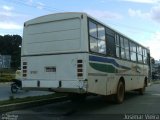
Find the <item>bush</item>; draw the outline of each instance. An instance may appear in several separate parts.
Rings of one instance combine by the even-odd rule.
[[[15,70],[11,69],[1,69],[0,72],[0,82],[9,82],[13,79],[15,78]]]

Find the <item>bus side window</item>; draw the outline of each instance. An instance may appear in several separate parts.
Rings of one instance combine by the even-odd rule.
[[[146,49],[143,49],[143,63],[146,64],[147,64],[147,53]]]
[[[94,23],[90,21],[89,22],[89,28],[90,42],[90,50],[94,52],[98,52],[97,39],[96,40],[97,36],[97,25]]]
[[[115,32],[110,29],[106,27],[106,38],[107,40],[106,44],[107,48],[106,46],[107,50],[107,55],[110,56],[115,57],[116,56],[116,52],[115,39]]]
[[[142,48],[141,46],[137,46],[137,52],[138,62],[141,63],[143,62],[143,58],[141,57],[143,56],[142,53],[143,55]]]
[[[115,37],[115,41],[116,53],[116,57],[118,57],[119,59],[120,55],[120,46],[119,35],[116,34]]]
[[[98,45],[99,51],[97,52],[104,54],[106,54],[106,43],[105,32],[105,28],[103,26],[99,25],[98,26]]]
[[[130,55],[131,61],[135,61],[136,63],[137,59],[137,47],[135,43],[131,42],[130,43]]]
[[[121,53],[121,57],[122,59],[126,59],[126,55],[124,43],[124,39],[121,35],[120,39],[120,43]]]
[[[107,35],[107,44],[106,42],[107,46],[107,55],[110,56],[114,57],[115,55],[115,48],[116,50],[115,45],[115,38],[113,36]]]
[[[97,38],[97,25],[94,23],[90,21],[89,22],[89,35],[95,38]]]
[[[89,21],[89,36],[90,46],[90,50],[93,52],[102,54],[106,54],[106,44],[105,31],[105,27],[95,22]]]
[[[129,43],[128,39],[124,38],[124,43],[125,51],[126,59],[129,60],[130,60],[130,56],[129,47]]]

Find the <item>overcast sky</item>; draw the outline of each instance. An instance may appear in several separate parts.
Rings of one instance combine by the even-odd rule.
[[[151,56],[153,56],[156,60],[160,59],[160,0],[0,0],[0,35],[11,34],[16,34],[23,35],[23,23],[28,20],[36,17],[48,14],[60,12],[85,12],[96,18],[104,23],[117,30],[129,37],[145,46],[150,48],[151,52]]]

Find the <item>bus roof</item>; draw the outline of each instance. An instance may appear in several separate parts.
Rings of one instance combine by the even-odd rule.
[[[50,14],[38,17],[27,21],[25,23],[26,26],[33,24],[36,24],[44,22],[54,21],[62,19],[66,19],[70,18],[79,17],[82,15],[86,15],[87,17],[87,14],[86,13],[78,12],[64,12],[62,13],[58,13]]]

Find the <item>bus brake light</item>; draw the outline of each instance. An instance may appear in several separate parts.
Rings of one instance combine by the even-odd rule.
[[[83,60],[77,60],[77,77],[83,77]]]

